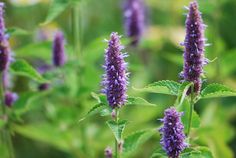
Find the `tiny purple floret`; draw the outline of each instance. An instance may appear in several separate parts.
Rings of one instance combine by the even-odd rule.
[[[111,147],[107,147],[104,152],[105,158],[112,158],[113,156],[112,150]]]
[[[5,105],[9,107],[11,107],[15,102],[18,98],[18,97],[17,93],[15,93],[7,91],[5,94]]]

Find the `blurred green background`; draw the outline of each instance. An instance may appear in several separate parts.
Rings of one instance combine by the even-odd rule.
[[[14,84],[13,89],[20,94],[24,104],[17,102],[13,109],[20,113],[20,120],[12,125],[14,133],[13,140],[16,158],[99,158],[103,157],[104,147],[113,145],[113,136],[105,122],[110,117],[102,117],[95,115],[79,123],[77,123],[96,102],[91,96],[91,92],[99,92],[101,79],[104,49],[107,44],[102,40],[109,37],[110,32],[114,31],[124,35],[123,44],[127,43],[125,36],[123,25],[122,1],[116,0],[82,0],[78,5],[80,15],[79,24],[80,57],[76,56],[73,52],[72,9],[69,7],[54,20],[46,25],[42,25],[46,18],[51,4],[49,0],[6,0],[5,15],[7,28],[19,28],[12,35],[10,39],[12,49],[15,53],[16,58],[24,58],[37,68],[37,63],[51,63],[51,51],[52,37],[57,29],[63,30],[66,35],[68,63],[61,69],[46,76],[52,80],[51,89],[45,92],[37,92],[37,84],[23,77],[14,77]],[[138,130],[158,127],[160,123],[157,119],[161,118],[166,107],[173,105],[175,98],[164,95],[140,93],[132,88],[140,88],[157,80],[173,80],[178,81],[178,75],[182,68],[182,58],[183,48],[178,44],[184,40],[185,33],[184,24],[186,11],[183,7],[189,5],[190,0],[146,0],[147,9],[146,30],[139,48],[127,48],[129,67],[131,74],[129,90],[129,95],[143,97],[150,102],[158,105],[157,107],[133,106],[123,108],[121,115],[130,122],[126,129],[125,134]],[[206,77],[204,84],[217,82],[227,85],[236,90],[236,23],[235,19],[236,11],[236,0],[199,0],[200,10],[203,14],[204,23],[208,25],[206,35],[211,46],[206,48],[206,57],[214,61],[205,67]],[[229,98],[205,100],[199,102],[195,107],[201,118],[201,128],[193,132],[194,143],[209,146],[216,158],[233,158],[236,154],[236,97]],[[156,132],[131,155],[126,156],[133,158],[147,158],[159,145],[160,135]],[[59,75],[63,82],[54,75]]]

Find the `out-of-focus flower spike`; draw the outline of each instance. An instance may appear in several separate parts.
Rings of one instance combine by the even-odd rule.
[[[10,48],[8,40],[5,33],[6,29],[5,27],[4,14],[4,6],[5,6],[3,2],[0,2],[0,71],[2,72],[7,69],[9,63],[10,53]]]
[[[65,41],[64,36],[62,32],[58,31],[55,36],[54,38],[53,47],[53,62],[54,66],[59,67],[64,65],[66,60],[65,49]]]
[[[131,38],[131,44],[132,46],[136,46],[139,42],[141,38],[144,31],[145,25],[145,8],[144,1],[142,0],[126,0],[124,4],[124,22],[126,33],[127,36]]]

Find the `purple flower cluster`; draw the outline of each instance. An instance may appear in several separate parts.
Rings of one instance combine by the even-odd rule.
[[[64,48],[65,42],[63,33],[59,31],[60,32],[57,32],[54,38],[53,47],[53,62],[54,66],[59,67],[64,65],[65,63],[66,58],[65,54],[65,50]]]
[[[145,9],[143,0],[126,0],[125,4],[124,5],[124,23],[127,36],[131,38],[131,45],[136,46],[139,42],[143,32],[145,25]]]
[[[112,150],[110,147],[107,147],[105,150],[105,154],[104,152],[105,158],[112,158],[113,157]]]
[[[0,2],[0,70],[1,72],[7,69],[8,63],[9,63],[10,53],[10,49],[8,39],[5,33],[6,29],[5,29],[4,12],[4,5],[5,7],[4,3]]]
[[[120,36],[116,33],[112,32],[110,36],[110,39],[108,43],[108,49],[106,49],[105,56],[105,65],[104,63],[105,74],[103,75],[103,79],[102,86],[105,88],[101,91],[106,94],[109,105],[113,108],[120,107],[125,104],[127,96],[126,94],[128,82],[127,64],[124,60],[124,58],[128,55],[120,51],[124,48],[123,47],[120,42]]]
[[[188,9],[189,9],[189,13],[188,13],[185,25],[186,25],[186,34],[184,44],[183,44],[185,48],[184,51],[184,66],[183,71],[180,75],[183,80],[185,81],[189,81],[194,83],[194,91],[195,93],[199,93],[201,89],[202,82],[201,77],[203,73],[203,67],[207,62],[208,61],[204,58],[205,44],[206,39],[204,37],[204,32],[205,26],[202,19],[201,14],[198,9],[198,4],[196,1],[192,2],[191,2]]]
[[[185,140],[184,127],[181,121],[181,119],[182,113],[177,112],[175,108],[173,107],[170,108],[165,110],[165,115],[163,119],[160,120],[164,123],[163,127],[160,130],[161,136],[162,134],[161,144],[169,157],[172,158],[178,158],[180,154],[187,146],[188,145],[184,142]]]
[[[9,91],[5,93],[5,105],[8,105],[6,106],[11,107],[18,98],[18,97],[17,93],[9,92]]]

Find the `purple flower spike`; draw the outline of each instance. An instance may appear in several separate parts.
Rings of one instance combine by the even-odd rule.
[[[181,121],[181,119],[182,113],[177,112],[175,108],[173,107],[170,108],[165,110],[165,115],[163,119],[160,120],[164,123],[163,127],[160,130],[161,136],[162,134],[161,144],[163,148],[166,152],[169,157],[170,158],[178,158],[180,154],[187,146],[188,145],[184,142],[185,140],[184,127]]]
[[[105,153],[103,154],[105,154],[105,158],[112,158],[113,157],[112,150],[110,147],[108,147],[105,149]]]
[[[65,63],[66,58],[65,54],[65,50],[64,45],[65,45],[64,36],[62,32],[57,32],[54,38],[53,47],[53,62],[54,66],[59,67],[64,65]]]
[[[6,36],[5,32],[6,28],[5,30],[4,12],[4,5],[5,7],[4,3],[0,2],[0,70],[1,72],[5,70],[7,68],[9,61],[10,53],[10,49],[7,36]]]
[[[5,33],[5,27],[4,14],[4,10],[5,4],[2,2],[0,2],[0,41],[2,41],[6,39],[5,36],[6,38]]]
[[[124,23],[127,36],[131,38],[131,45],[135,46],[139,43],[141,36],[142,36],[145,25],[145,9],[143,0],[126,0],[125,4],[124,5]]]
[[[6,106],[11,107],[18,98],[18,95],[16,93],[10,92],[6,92],[5,95],[5,105],[8,105]]]
[[[128,82],[127,64],[124,60],[125,57],[127,57],[127,54],[120,52],[124,48],[123,47],[120,42],[120,36],[116,33],[111,33],[109,42],[108,43],[108,49],[106,49],[105,56],[105,65],[104,63],[105,74],[103,75],[103,79],[102,86],[105,88],[101,91],[106,94],[109,105],[113,108],[120,107],[125,104],[127,96],[126,94]]]
[[[203,67],[206,63],[206,58],[205,60],[204,54],[205,48],[204,50],[206,40],[204,37],[204,32],[205,26],[202,19],[201,14],[198,9],[198,3],[195,1],[190,3],[189,8],[189,12],[185,23],[186,27],[186,34],[184,44],[183,44],[185,48],[184,51],[184,66],[183,71],[181,74],[182,79],[185,81],[189,81],[194,83],[194,91],[195,93],[199,93],[201,89],[202,82],[201,77],[203,73]],[[189,89],[188,93],[189,95],[190,91]]]

